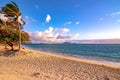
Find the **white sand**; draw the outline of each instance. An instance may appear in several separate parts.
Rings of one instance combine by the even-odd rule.
[[[0,46],[0,80],[120,80],[120,68],[119,66],[115,66],[101,63],[93,62],[86,60],[81,60],[70,58],[63,57],[61,56],[57,56],[52,54],[48,54],[40,52],[34,50],[26,49],[22,49],[21,53],[20,54],[17,52],[7,52],[5,51],[3,46]]]

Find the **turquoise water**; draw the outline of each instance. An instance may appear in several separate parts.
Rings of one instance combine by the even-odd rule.
[[[29,47],[33,49],[34,49],[46,52],[51,52],[63,54],[65,55],[65,54],[67,55],[68,54],[70,55],[83,56],[95,58],[97,58],[109,60],[120,62],[120,44],[24,44],[24,46]]]

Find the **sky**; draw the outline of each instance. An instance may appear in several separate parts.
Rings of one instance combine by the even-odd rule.
[[[32,41],[37,42],[62,42],[66,40],[79,40],[98,39],[120,39],[120,0],[23,0],[14,0],[12,1],[16,2],[19,7],[22,14],[22,17],[26,23],[23,27],[24,27],[24,30],[28,32],[30,36]],[[10,0],[0,0],[0,7],[4,6],[5,4],[10,2]]]

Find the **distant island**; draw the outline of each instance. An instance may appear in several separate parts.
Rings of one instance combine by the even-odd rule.
[[[93,39],[89,40],[75,40],[67,41],[59,43],[51,43],[53,42],[49,43],[43,42],[39,43],[29,42],[24,43],[27,44],[120,44],[120,39]]]

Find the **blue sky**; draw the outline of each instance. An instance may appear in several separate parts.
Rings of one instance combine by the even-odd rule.
[[[39,35],[35,37],[41,37],[37,40],[42,41],[46,40],[42,38],[43,34],[46,39],[47,37],[52,39],[56,37],[52,37],[55,36],[60,37],[57,39],[62,39],[62,38],[66,40],[69,39],[75,39],[79,40],[84,39],[103,39],[120,38],[120,0],[23,0],[12,0],[17,3],[22,13],[22,16],[25,21],[26,21],[26,25],[24,26],[24,30],[29,32],[34,41],[38,39],[32,36],[37,35]],[[9,2],[11,2],[8,0],[1,0],[0,3],[0,7],[4,5]],[[45,37],[47,34],[51,34],[49,36]],[[58,33],[55,31],[59,31]]]

